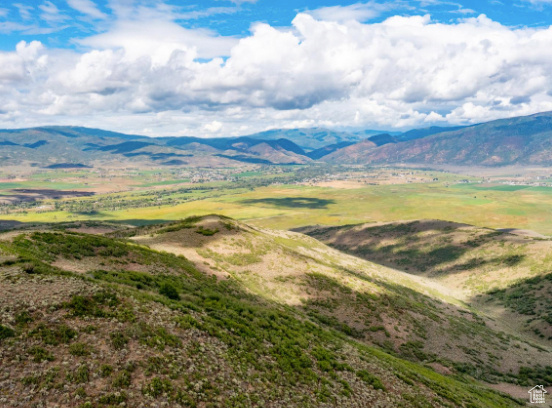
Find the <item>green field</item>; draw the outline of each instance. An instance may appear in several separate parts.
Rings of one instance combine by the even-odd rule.
[[[148,187],[166,185],[178,184],[182,183],[186,183],[190,181],[190,179],[182,179],[180,180],[171,180],[155,182],[145,183],[140,185],[139,187]]]
[[[15,189],[41,189],[64,190],[81,190],[86,189],[89,187],[83,184],[63,182],[62,181],[56,182],[47,181],[33,180],[34,181],[16,182],[0,182],[0,193],[5,193],[10,190]]]
[[[211,190],[196,190],[186,193],[163,189],[166,198],[177,197],[188,201],[175,205],[157,205],[144,208],[131,208],[109,211],[97,211],[91,214],[72,213],[63,211],[14,213],[2,215],[1,219],[25,222],[54,222],[86,219],[124,221],[136,224],[148,223],[154,220],[173,220],[195,215],[218,213],[265,227],[285,229],[314,224],[333,225],[367,222],[383,222],[399,220],[428,219],[441,219],[494,228],[513,228],[530,229],[546,235],[552,235],[552,188],[499,185],[486,187],[479,184],[449,184],[435,183],[376,185],[355,189],[316,187],[301,185],[285,185],[232,189],[230,183],[211,183]],[[116,195],[130,202],[137,198],[131,193]],[[92,202],[106,197],[102,195],[80,200]],[[42,183],[42,188],[58,188],[59,184]],[[228,188],[213,189],[213,184]],[[159,192],[151,192],[152,197]]]

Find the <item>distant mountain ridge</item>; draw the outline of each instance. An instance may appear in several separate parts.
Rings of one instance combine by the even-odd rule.
[[[336,131],[323,128],[302,128],[298,129],[276,129],[252,134],[247,136],[254,139],[269,140],[287,139],[292,141],[306,150],[314,150],[322,148],[326,146],[347,142],[357,142],[365,138],[383,132],[372,130],[366,130],[367,134],[362,136],[357,134],[341,131]]]
[[[199,167],[236,166],[240,163],[276,164],[306,164],[312,161],[300,146],[287,139],[263,140],[246,137],[214,138],[210,139],[194,137],[168,137],[154,138],[143,136],[122,134],[103,130],[75,127],[41,127],[28,129],[0,130],[0,162],[6,165],[15,165],[26,163],[35,167],[56,168],[70,168],[143,163],[149,165],[181,166],[186,165]]]
[[[552,165],[552,112],[546,112],[528,116],[497,120],[472,126],[456,128],[436,128],[432,134],[431,128],[407,132],[398,137],[398,143],[391,143],[380,146],[375,146],[362,142],[338,150],[324,157],[324,161],[331,162],[365,164],[408,164],[478,166],[533,165]],[[416,138],[409,139],[412,135]],[[401,141],[401,137],[407,140]]]
[[[26,163],[35,167],[87,167],[143,163],[147,165],[212,167],[236,166],[242,163],[275,165],[288,164],[302,165],[317,161],[338,164],[355,164],[382,165],[405,164],[470,166],[540,165],[552,165],[552,111],[533,115],[499,120],[469,126],[417,128],[403,133],[385,133],[369,130],[355,133],[318,128],[306,129],[271,130],[246,136],[209,138],[191,137],[152,137],[124,134],[97,129],[67,126],[56,126],[9,130],[0,130],[0,163],[7,165]]]

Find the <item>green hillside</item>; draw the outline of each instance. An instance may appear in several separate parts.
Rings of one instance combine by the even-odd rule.
[[[441,375],[428,367],[393,356],[381,348],[373,347],[321,322],[302,310],[259,295],[249,289],[238,279],[217,277],[201,271],[183,256],[160,252],[124,239],[98,235],[98,231],[113,228],[107,224],[57,226],[3,233],[0,237],[0,283],[5,296],[0,297],[1,317],[0,336],[4,374],[0,382],[0,400],[5,407],[38,406],[38,402],[78,407],[137,406],[143,403],[176,406],[218,406],[237,407],[260,406],[369,406],[402,407],[506,407],[523,405],[511,398],[493,391],[466,375]],[[198,237],[214,237],[220,232],[195,224],[198,220],[190,220],[181,225],[165,225],[165,233],[177,232],[182,228],[193,230]]]

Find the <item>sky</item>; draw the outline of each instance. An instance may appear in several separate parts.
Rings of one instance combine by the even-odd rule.
[[[320,127],[344,130],[374,129],[395,131],[421,127],[470,124],[552,110],[552,0],[402,0],[357,2],[324,0],[203,0],[18,0],[0,2],[0,128],[18,128],[49,125],[85,126],[137,134],[212,137],[249,134],[270,129]]]

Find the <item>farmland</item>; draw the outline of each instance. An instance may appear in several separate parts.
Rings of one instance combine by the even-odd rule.
[[[405,170],[366,169],[352,173],[343,172],[330,187],[316,185],[317,173],[290,171],[283,174],[260,174],[256,172],[244,173],[238,180],[189,183],[182,179],[170,180],[170,175],[154,176],[143,173],[126,180],[126,191],[103,193],[98,188],[99,181],[78,185],[74,173],[61,174],[57,173],[48,180],[39,181],[42,187],[52,189],[77,189],[81,191],[98,191],[93,197],[64,198],[57,200],[43,200],[32,205],[17,205],[2,209],[1,219],[30,223],[39,223],[82,220],[100,220],[121,222],[140,225],[158,221],[176,220],[192,215],[218,213],[264,227],[286,229],[316,224],[330,225],[422,219],[440,219],[475,225],[483,227],[529,229],[545,235],[552,234],[552,188],[480,182],[478,178],[433,171],[412,170],[412,177],[425,176],[425,182],[410,182],[397,179],[392,183],[383,176]],[[6,182],[1,185],[3,194],[9,194],[9,190],[34,187],[35,180]],[[344,183],[352,180],[361,180],[352,188]],[[341,182],[347,188],[338,188]]]

